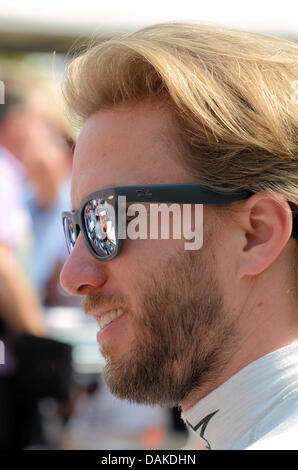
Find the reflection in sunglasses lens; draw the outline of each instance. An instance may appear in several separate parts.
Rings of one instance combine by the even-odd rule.
[[[72,222],[69,218],[70,217],[65,217],[64,220],[64,228],[66,236],[67,245],[69,253],[73,248],[76,240],[76,235],[74,226]]]
[[[113,213],[113,208],[108,204],[106,200],[96,199],[92,199],[84,206],[84,219],[87,235],[94,250],[101,256],[106,256],[112,254],[116,247],[116,237]]]

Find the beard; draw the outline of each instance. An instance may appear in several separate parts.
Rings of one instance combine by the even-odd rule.
[[[139,283],[134,292],[144,292],[139,301],[137,311],[132,316],[136,333],[134,340],[126,354],[114,361],[108,347],[103,346],[101,352],[107,360],[103,373],[103,378],[113,395],[137,403],[156,405],[176,406],[194,392],[202,392],[210,388],[230,356],[236,335],[236,328],[224,310],[224,303],[215,274],[212,269],[215,265],[211,252],[197,253],[185,250],[170,256],[157,274],[147,276],[147,284]]]

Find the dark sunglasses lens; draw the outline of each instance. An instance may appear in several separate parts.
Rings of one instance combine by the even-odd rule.
[[[75,228],[70,218],[66,216],[65,218],[64,216],[63,223],[66,240],[67,246],[69,253],[71,252],[75,244],[76,240],[76,235]]]
[[[104,258],[110,255],[115,251],[117,243],[116,237],[115,220],[114,208],[106,200],[98,199],[91,199],[85,206],[83,216],[87,235],[93,249],[100,257]]]

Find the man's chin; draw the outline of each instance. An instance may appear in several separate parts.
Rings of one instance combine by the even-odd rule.
[[[104,381],[112,394],[121,399],[125,399],[137,403],[148,403],[149,398],[145,383],[143,382],[142,373],[134,360],[122,357],[118,358],[105,352],[105,366],[102,373]]]
[[[127,400],[134,403],[152,406],[159,405],[163,405],[172,407],[177,405],[179,401],[173,394],[174,389],[168,381],[169,377],[165,371],[161,374],[154,362],[145,357],[140,354],[122,357],[117,360],[110,356],[106,356],[106,363],[102,373],[103,379],[112,394],[118,398]]]

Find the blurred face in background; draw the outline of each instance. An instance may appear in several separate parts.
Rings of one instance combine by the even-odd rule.
[[[235,333],[234,323],[225,314],[224,298],[217,277],[211,230],[204,229],[204,245],[199,251],[184,251],[184,240],[158,240],[126,239],[121,254],[110,261],[99,261],[90,254],[81,233],[61,273],[61,285],[71,294],[84,296],[83,305],[85,312],[102,319],[107,310],[117,310],[117,317],[100,331],[98,338],[100,349],[106,360],[104,377],[111,391],[117,396],[141,403],[174,405],[181,402],[191,391],[204,385],[222,366],[224,353]],[[96,190],[123,185],[193,182],[187,172],[173,158],[174,146],[167,145],[161,135],[173,132],[170,112],[163,107],[147,101],[136,104],[124,104],[95,114],[86,121],[76,146],[72,183],[72,209],[77,209],[85,196]],[[208,219],[204,208],[204,221]]]
[[[10,111],[5,121],[3,128],[3,133],[5,133],[5,143],[9,149],[25,166],[28,179],[36,189],[37,199],[41,208],[49,208],[55,201],[58,188],[62,180],[69,175],[69,149],[64,140],[57,130],[53,127],[44,110],[35,105],[24,109],[16,107]]]

